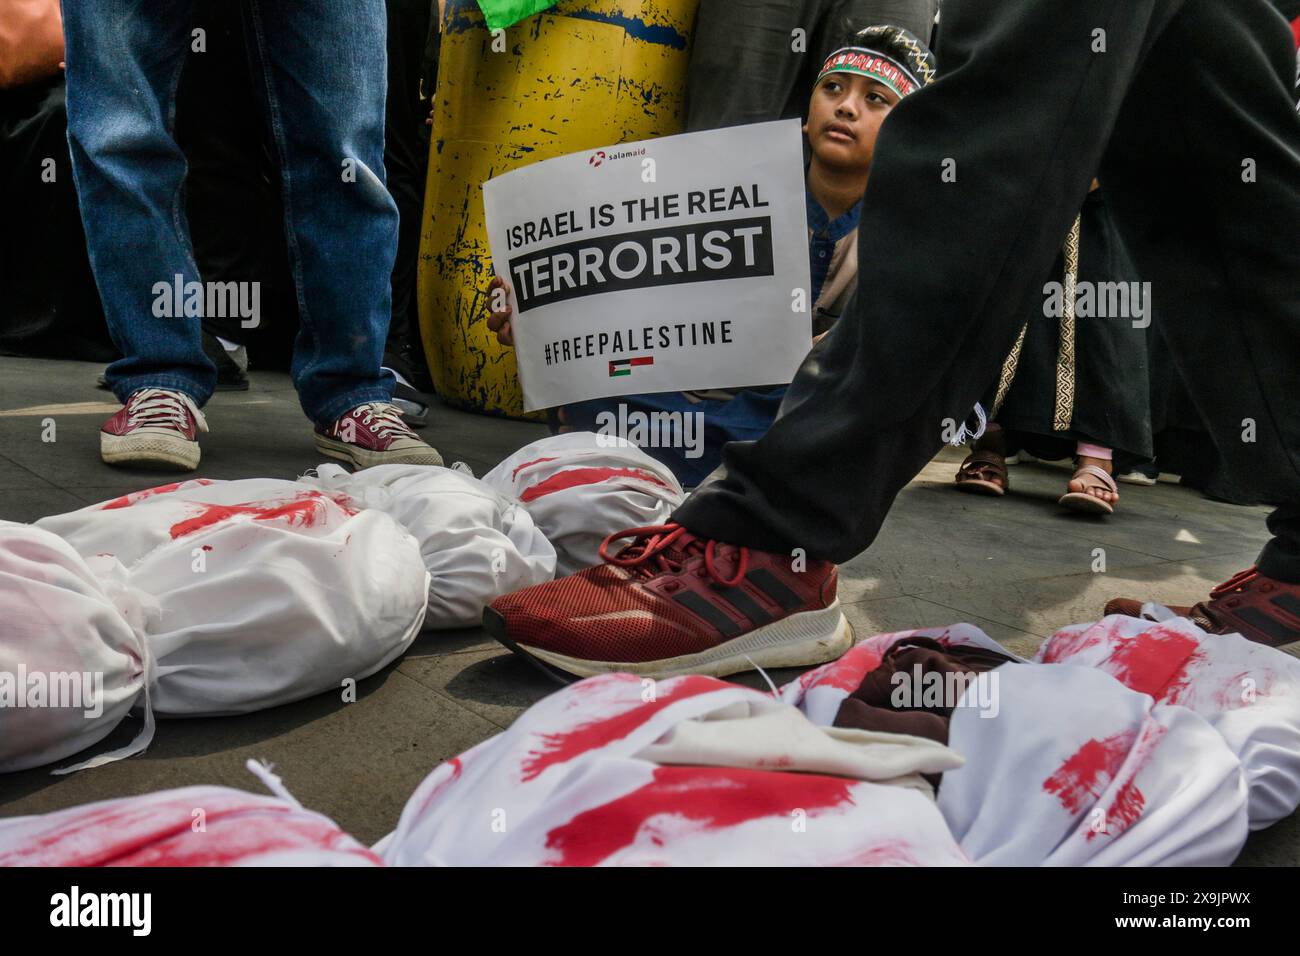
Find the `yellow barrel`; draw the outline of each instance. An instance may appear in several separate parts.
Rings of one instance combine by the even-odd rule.
[[[475,0],[448,0],[444,19],[418,271],[419,316],[430,370],[440,398],[453,406],[486,413],[524,418],[513,350],[501,347],[486,327],[487,287],[493,273],[485,225],[481,186],[488,179],[532,162],[594,147],[673,134],[682,130],[686,69],[697,0],[564,0],[548,11],[525,20],[495,37],[489,33]]]

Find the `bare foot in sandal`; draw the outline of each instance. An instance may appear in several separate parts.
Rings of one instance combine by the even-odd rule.
[[[976,443],[971,452],[959,468],[954,480],[954,487],[961,491],[994,496],[1004,496],[1009,485],[1005,454],[1005,440],[1000,428],[995,424],[990,423],[986,432]]]
[[[1075,472],[1068,484],[1068,492],[1058,501],[1061,505],[1079,512],[1097,514],[1112,514],[1118,501],[1118,488],[1112,476],[1112,464],[1110,460],[1079,455]]]

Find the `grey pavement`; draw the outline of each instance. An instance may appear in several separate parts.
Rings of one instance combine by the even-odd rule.
[[[1122,485],[1117,515],[1107,519],[1070,515],[1055,505],[1068,476],[1061,468],[1037,464],[1012,467],[1013,495],[995,500],[958,494],[948,486],[960,453],[948,449],[901,494],[873,548],[842,567],[841,598],[858,635],[959,622],[974,623],[1014,652],[1027,656],[1059,626],[1098,619],[1105,600],[1121,593],[1171,603],[1191,603],[1229,575],[1252,564],[1263,542],[1265,509],[1223,505],[1165,480],[1151,488]],[[45,768],[0,776],[0,816],[40,813],[93,801],[197,783],[262,791],[243,766],[248,757],[269,760],[297,798],[369,844],[392,829],[409,794],[437,764],[502,730],[554,686],[477,629],[421,636],[403,659],[358,685],[356,703],[344,703],[332,693],[243,717],[160,720],[154,742],[144,755],[59,778]],[[0,357],[0,519],[30,521],[171,480],[154,473],[111,469],[99,461],[97,429],[118,406],[110,394],[94,388],[97,365]],[[205,410],[211,427],[198,476],[214,478],[295,477],[321,463],[287,375],[259,371],[249,392],[218,394]],[[465,461],[480,475],[522,445],[547,434],[543,426],[437,408],[424,435],[449,461]],[[1300,864],[1300,819],[1295,816],[1251,838],[1238,863],[1260,865]],[[139,723],[129,718],[97,750],[123,745],[135,735]],[[766,686],[758,674],[735,678],[752,686]],[[798,672],[778,670],[770,676],[780,684]],[[1104,556],[1105,572],[1092,570]]]

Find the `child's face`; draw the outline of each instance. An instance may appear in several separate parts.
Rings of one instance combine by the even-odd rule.
[[[899,100],[898,95],[886,85],[864,76],[848,73],[830,73],[815,86],[811,101],[808,120],[803,128],[813,152],[819,161],[831,166],[867,170],[870,166],[880,125]]]

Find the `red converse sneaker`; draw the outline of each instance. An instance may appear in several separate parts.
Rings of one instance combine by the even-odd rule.
[[[836,659],[853,645],[853,632],[836,599],[837,569],[831,562],[806,561],[806,568],[787,555],[752,550],[701,538],[676,523],[628,530],[608,537],[600,548],[606,564],[501,597],[485,610],[484,625],[494,638],[560,680],[616,671],[662,678],[688,673],[721,676],[761,667],[805,666]],[[633,541],[614,556],[609,551],[615,542],[629,538]]]
[[[358,405],[328,427],[316,426],[315,441],[317,451],[329,457],[347,462],[360,469],[383,464],[414,464],[440,466],[444,463],[439,453],[418,437],[402,420],[400,410],[391,403],[374,402]]]
[[[172,470],[194,470],[199,463],[201,454],[196,432],[207,432],[208,428],[203,414],[189,397],[181,392],[158,388],[145,388],[131,394],[124,406],[101,427],[101,457],[104,462],[113,465],[151,466]]]
[[[1238,633],[1249,640],[1276,647],[1300,641],[1300,585],[1285,583],[1262,575],[1254,567],[1237,574],[1211,591],[1209,600],[1190,607],[1178,606],[1169,607],[1175,614],[1189,619],[1207,632],[1219,634]],[[1120,598],[1109,601],[1105,607],[1105,615],[1116,614],[1141,618],[1143,602],[1132,599]]]

